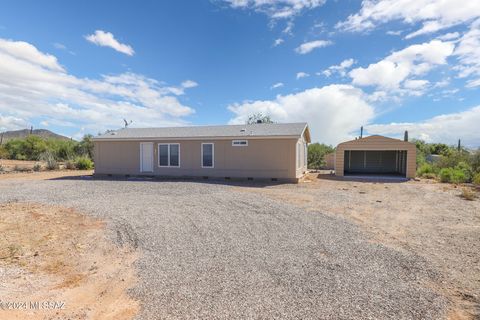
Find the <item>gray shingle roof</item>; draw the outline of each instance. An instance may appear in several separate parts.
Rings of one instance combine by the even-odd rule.
[[[227,125],[205,126],[170,127],[148,128],[127,128],[104,134],[94,138],[94,140],[113,140],[136,139],[179,138],[214,138],[223,137],[227,138],[254,137],[296,136],[300,137],[308,123],[281,123],[267,124],[263,124],[241,125]]]

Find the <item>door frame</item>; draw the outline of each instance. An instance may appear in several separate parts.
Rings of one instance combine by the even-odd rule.
[[[153,172],[154,166],[154,146],[153,142],[141,142],[140,145],[140,171],[141,173],[146,172]],[[146,145],[151,145],[151,151],[152,149],[151,156],[151,170],[144,170],[143,165],[143,146]]]

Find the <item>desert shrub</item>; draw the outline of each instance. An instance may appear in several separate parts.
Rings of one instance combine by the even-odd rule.
[[[26,172],[31,171],[31,169],[27,167],[18,165],[15,165],[14,170],[14,171],[21,172]]]
[[[426,179],[437,179],[437,174],[433,173],[424,173],[421,177],[425,178]]]
[[[452,151],[450,154],[441,156],[440,159],[437,164],[439,168],[452,168],[456,167],[460,162],[470,163],[470,154],[467,152],[463,150],[459,151]]]
[[[78,157],[75,161],[75,166],[80,170],[86,170],[93,169],[93,163],[91,159],[87,157]]]
[[[5,149],[8,151],[10,159],[25,160],[37,160],[40,155],[47,150],[47,145],[44,139],[37,136],[31,135],[23,139],[13,139],[8,141],[5,145]]]
[[[462,190],[460,196],[465,199],[471,201],[473,201],[476,197],[476,195],[474,191],[470,188],[462,188]]]
[[[472,153],[471,157],[470,162],[472,169],[472,171],[476,173],[480,173],[480,149],[479,149]]]
[[[86,134],[79,143],[77,143],[74,149],[76,154],[80,156],[87,156],[91,159],[93,159],[93,153],[94,145],[92,140],[93,136],[88,134]]]
[[[308,153],[307,157],[308,163],[308,168],[311,169],[319,169],[325,166],[325,155],[334,152],[335,149],[331,146],[323,144],[317,143],[313,143],[308,146]]]
[[[8,159],[9,157],[9,153],[7,149],[2,145],[0,145],[0,159]]]
[[[5,169],[1,163],[0,166],[0,172],[3,172]]]
[[[444,168],[442,169],[441,169],[439,174],[441,183],[442,182],[459,184],[457,183],[463,183],[467,181],[466,177],[463,171],[458,169],[450,168]]]
[[[467,162],[461,161],[455,167],[456,170],[458,170],[462,171],[465,177],[465,181],[468,182],[472,181],[473,176],[473,172],[471,166]]]
[[[475,175],[473,179],[473,183],[476,185],[480,186],[480,172],[476,174]]]
[[[47,141],[48,149],[54,153],[55,157],[58,161],[62,161],[67,160],[76,156],[75,150],[75,146],[79,143],[78,142],[71,140],[48,139]]]
[[[77,169],[76,168],[75,161],[70,159],[66,161],[65,162],[65,168],[71,170]]]
[[[59,166],[57,161],[55,158],[54,154],[50,151],[46,151],[40,155],[39,160],[44,161],[46,164],[46,168],[49,170],[54,170],[58,169]]]
[[[423,163],[417,170],[417,176],[421,177],[425,177],[426,175],[430,175],[436,176],[436,175],[438,172],[438,168],[433,165],[429,163]]]
[[[33,171],[37,171],[35,172],[41,171],[41,164],[37,163],[33,166]]]

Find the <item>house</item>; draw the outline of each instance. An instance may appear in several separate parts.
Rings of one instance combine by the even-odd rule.
[[[416,171],[416,148],[415,144],[403,140],[395,139],[377,135],[366,137],[353,140],[341,143],[337,146],[335,154],[335,174],[339,176],[354,175],[380,175],[397,176],[407,178],[414,178]]]
[[[260,123],[247,125],[196,126],[163,128],[127,128],[107,133],[94,138],[95,175],[140,175],[170,177],[238,178],[257,179],[268,179],[290,181],[296,181],[307,171],[307,144],[311,142],[307,123],[277,123],[273,124]]]

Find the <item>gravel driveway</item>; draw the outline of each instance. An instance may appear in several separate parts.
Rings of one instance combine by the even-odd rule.
[[[232,185],[196,182],[122,181],[111,181],[80,178],[68,180],[30,181],[0,181],[0,201],[19,200],[71,206],[108,221],[112,238],[121,243],[130,243],[142,253],[136,268],[141,281],[130,293],[141,301],[143,310],[138,319],[188,318],[219,319],[271,318],[294,319],[437,319],[446,317],[447,300],[432,290],[439,276],[430,270],[422,259],[410,253],[396,250],[370,241],[359,228],[345,220],[315,211],[309,211],[253,193],[241,192]]]

